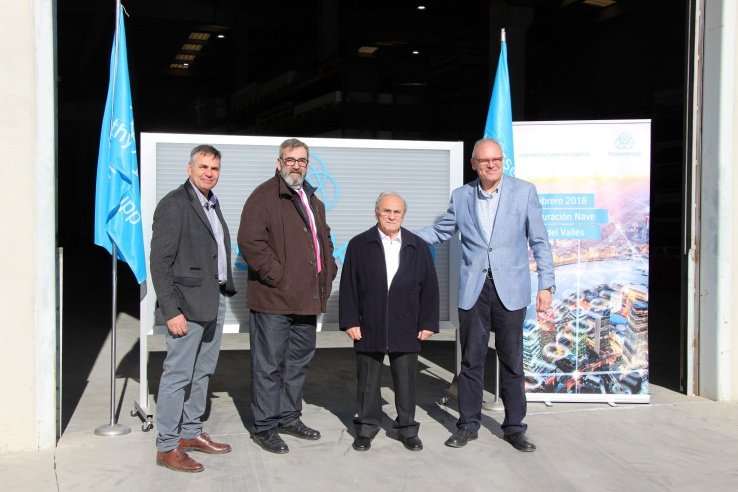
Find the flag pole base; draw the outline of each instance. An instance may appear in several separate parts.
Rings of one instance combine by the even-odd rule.
[[[129,434],[131,431],[130,427],[120,424],[108,424],[97,427],[94,431],[95,435],[107,437],[112,437]]]
[[[498,399],[496,398],[494,401],[490,402],[483,402],[482,407],[484,410],[493,411],[504,411],[504,406],[502,402]]]

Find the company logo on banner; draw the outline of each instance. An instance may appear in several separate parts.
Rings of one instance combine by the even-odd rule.
[[[633,139],[629,133],[624,133],[619,135],[615,143],[615,147],[618,149],[625,150],[630,149],[634,147],[635,143]]]
[[[628,121],[519,123],[515,125],[515,137],[519,147],[516,161],[517,175],[536,184],[554,258],[557,290],[553,302],[553,318],[539,320],[531,308],[524,326],[524,361],[528,400],[610,400],[648,401],[648,250],[650,206],[650,121]]]

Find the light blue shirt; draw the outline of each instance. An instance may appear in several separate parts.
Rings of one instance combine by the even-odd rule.
[[[488,244],[491,238],[499,202],[500,191],[502,184],[502,177],[500,182],[494,191],[488,193],[483,191],[480,184],[477,189],[477,195],[476,206],[481,228]]]
[[[218,199],[211,190],[210,199],[205,198],[198,188],[190,181],[190,183],[195,191],[198,198],[205,211],[207,217],[216,240],[218,251],[218,280],[221,285],[227,283],[227,276],[226,253],[224,239],[224,232],[220,221],[215,210],[218,203]]]

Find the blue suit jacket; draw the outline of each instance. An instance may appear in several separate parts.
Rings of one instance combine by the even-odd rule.
[[[461,237],[462,259],[459,274],[458,307],[465,310],[472,309],[480,294],[488,271],[491,266],[494,283],[501,301],[508,310],[516,310],[526,307],[531,301],[531,286],[528,250],[529,245],[537,264],[538,290],[547,288],[555,284],[553,261],[551,250],[535,186],[531,183],[505,175],[500,189],[499,203],[490,242],[482,234],[477,214],[476,198],[478,187],[477,179],[453,191],[448,209],[444,217],[434,225],[422,228],[414,232],[429,243],[443,242],[459,232]]]

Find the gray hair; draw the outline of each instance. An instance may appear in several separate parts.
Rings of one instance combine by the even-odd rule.
[[[379,205],[382,200],[387,197],[396,197],[402,200],[404,209],[403,211],[403,215],[406,213],[408,208],[407,203],[403,197],[399,193],[390,191],[386,191],[379,194],[379,195],[375,202],[375,212],[379,212]]]
[[[196,155],[201,154],[204,156],[212,156],[217,159],[221,161],[221,152],[214,147],[210,145],[199,145],[192,149],[190,156],[190,163],[193,162]]]
[[[291,138],[286,140],[280,144],[279,151],[279,158],[282,158],[285,150],[290,150],[301,147],[305,149],[308,154],[308,159],[310,154],[309,148],[305,143],[295,138]]]
[[[481,138],[474,143],[472,151],[472,159],[474,159],[476,154],[476,151],[479,146],[483,144],[489,143],[493,143],[500,147],[501,151],[502,150],[502,146],[498,140],[491,138]]]

